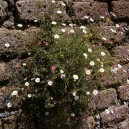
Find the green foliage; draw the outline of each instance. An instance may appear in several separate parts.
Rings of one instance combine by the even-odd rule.
[[[36,83],[35,81],[30,81],[29,79],[30,85],[29,90],[32,94],[32,98],[26,101],[25,105],[29,110],[32,114],[36,114],[38,118],[43,119],[45,128],[49,128],[54,129],[58,127],[62,129],[75,127],[78,122],[80,114],[85,110],[92,94],[93,90],[97,89],[100,85],[97,80],[106,72],[111,69],[107,69],[112,65],[113,61],[110,56],[110,54],[106,51],[105,47],[98,45],[97,37],[93,37],[90,31],[86,34],[79,28],[70,27],[66,28],[62,28],[62,26],[56,26],[52,25],[52,21],[49,19],[45,19],[47,20],[41,22],[41,32],[37,40],[37,44],[34,48],[36,52],[34,57],[32,66],[30,71],[33,79],[40,78],[40,82]],[[87,94],[90,93],[91,95]],[[101,69],[102,67],[102,73]]]
[[[50,11],[50,14],[47,15],[46,18],[41,19],[40,28],[40,32],[38,36],[35,41],[36,45],[32,46],[34,52],[35,52],[31,66],[28,71],[29,75],[25,83],[27,82],[30,84],[25,88],[26,94],[32,95],[25,99],[23,107],[26,111],[32,115],[36,116],[38,122],[44,122],[44,128],[48,129],[54,129],[58,128],[63,129],[70,129],[76,127],[78,124],[81,114],[85,111],[90,100],[92,95],[96,95],[98,88],[102,86],[98,81],[104,74],[109,73],[111,67],[113,63],[113,60],[108,52],[104,46],[99,44],[100,43],[99,34],[95,32],[100,29],[99,24],[89,24],[88,28],[82,28],[70,26],[65,27],[65,23],[59,22],[52,21],[51,18],[53,11]],[[51,9],[54,10],[54,8]]]

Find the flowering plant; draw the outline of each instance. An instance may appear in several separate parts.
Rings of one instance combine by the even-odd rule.
[[[80,114],[86,109],[92,95],[98,95],[98,90],[101,86],[98,80],[105,74],[109,74],[109,71],[111,71],[111,67],[114,62],[106,48],[102,45],[107,42],[107,38],[103,37],[102,34],[96,33],[96,29],[100,29],[100,23],[90,23],[86,26],[73,24],[72,22],[68,23],[61,21],[61,22],[53,20],[51,16],[47,16],[45,19],[41,19],[40,26],[40,33],[36,39],[33,47],[34,55],[31,66],[28,70],[29,76],[24,80],[24,84],[26,87],[23,94],[27,94],[27,97],[24,101],[23,108],[33,116],[34,115],[39,120],[44,122],[44,127],[49,129],[62,128],[60,129],[72,128],[78,124]],[[62,11],[58,9],[56,12],[59,18],[63,11]],[[19,92],[15,91],[11,95],[16,96]],[[90,22],[94,22],[93,18],[89,18]],[[63,8],[66,4],[62,4]],[[50,10],[51,13],[55,11]],[[54,0],[51,2],[55,3]],[[23,65],[26,66],[25,62]],[[5,45],[8,47],[8,44]]]
[[[113,60],[110,55],[104,47],[99,45],[97,40],[93,38],[92,34],[89,26],[89,29],[83,26],[77,27],[71,24],[66,28],[65,23],[61,24],[55,21],[52,21],[47,19],[47,20],[41,22],[41,33],[36,42],[38,43],[34,46],[35,54],[30,72],[32,76],[24,84],[29,88],[28,98],[25,102],[25,106],[30,110],[32,114],[34,113],[45,121],[44,124],[47,128],[55,128],[60,127],[61,129],[71,127],[76,125],[79,119],[78,119],[81,113],[86,109],[87,105],[90,100],[90,95],[98,95],[98,89],[100,86],[98,79],[99,78],[108,71],[113,62]]]

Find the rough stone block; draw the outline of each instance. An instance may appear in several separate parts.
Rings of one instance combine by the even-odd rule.
[[[66,13],[66,8],[65,6],[61,6],[61,3],[64,1],[58,1],[58,2],[54,4],[55,3],[50,3],[49,1],[45,0],[39,0],[35,1],[31,0],[22,0],[24,1],[20,1],[16,2],[17,12],[18,10],[18,15],[20,19],[20,20],[27,21],[31,21],[38,20],[44,17],[45,17],[46,14],[50,14],[48,15],[50,16],[52,20],[63,20],[65,21],[70,19],[68,15]],[[60,14],[58,14],[57,11],[62,11],[58,13]]]
[[[32,29],[23,30],[25,31],[19,30],[9,30],[4,28],[0,28],[0,54],[9,53],[15,53],[15,54],[19,53],[23,53],[30,50],[30,48],[33,44],[33,40],[36,36],[38,32],[38,29],[34,28],[35,29],[30,28]],[[6,46],[6,44],[8,45],[10,46]]]
[[[88,117],[86,121],[87,125],[87,128],[90,129],[94,129],[96,124],[95,119],[92,117]]]
[[[117,84],[121,85],[127,82],[127,69],[129,68],[129,64],[125,64],[127,65],[123,65],[122,68],[117,67],[119,66],[113,67],[112,67],[110,71],[106,73],[106,71],[104,75],[103,73],[102,75],[98,80],[101,85],[106,86],[110,86],[108,85],[112,86]],[[116,60],[116,65],[118,63]]]
[[[20,59],[16,59],[6,63],[2,62],[0,64],[0,82],[3,82],[9,80],[10,78],[14,73],[15,71],[17,74],[17,76],[19,76],[18,73],[20,72],[21,77],[23,75],[24,75],[28,74],[25,69],[24,69],[22,64],[25,63],[26,63],[27,67],[26,65],[27,68],[31,67],[32,59],[32,57],[29,57],[29,58],[21,60]]]
[[[129,45],[127,44],[125,45],[121,45],[117,47],[114,47],[111,52],[112,54],[112,55],[117,62],[126,63],[128,62],[129,58],[128,59],[129,55]]]
[[[8,14],[8,3],[6,1],[0,0],[0,22],[2,22],[7,18]]]
[[[125,2],[119,1],[121,2],[117,1],[113,1],[112,4],[112,9],[113,11],[112,12],[117,16],[112,17],[115,19],[123,19],[128,20],[129,18],[129,7],[128,9],[129,5],[129,1]]]
[[[98,95],[94,96],[93,97],[93,98],[89,104],[88,107],[90,110],[101,109],[102,109],[112,106],[110,105],[116,104],[117,100],[117,95],[115,90],[111,88],[111,89],[104,90],[99,92]]]
[[[128,129],[129,127],[129,120],[125,120],[125,121],[119,123],[118,126],[119,129]]]
[[[17,96],[17,97],[11,95],[11,93],[14,92],[12,91],[16,89],[12,86],[11,85],[8,89],[8,87],[4,87],[0,89],[0,110],[5,111],[3,110],[7,110],[10,109],[8,110],[13,109],[20,109],[21,105],[22,102],[21,97]],[[0,116],[0,118],[6,117],[11,115],[10,114],[5,112],[6,113],[1,113]],[[8,106],[9,102],[11,106],[9,108]]]
[[[85,115],[85,113],[84,113],[81,119],[81,124],[76,128],[81,129],[85,129],[87,126],[87,129],[94,129],[96,125],[95,118],[93,116],[89,116],[88,119]]]
[[[2,62],[0,64],[0,81],[2,81],[8,79],[9,71],[9,69],[6,63]]]
[[[107,124],[111,122],[117,122],[123,120],[125,120],[127,118],[128,114],[128,106],[127,105],[123,105],[123,106],[118,107],[113,110],[113,113],[111,113],[107,114],[106,112],[102,112],[100,115],[101,119],[101,122]]]
[[[118,88],[119,93],[119,97],[123,100],[125,101],[129,100],[129,85],[127,84],[125,84],[121,86]]]
[[[45,4],[45,0],[36,0],[38,1],[34,0],[36,1],[32,0],[21,0],[16,2],[17,12],[19,16],[20,19],[23,20],[31,21],[39,19],[39,17],[44,17],[45,13],[45,7],[43,5]]]
[[[89,16],[93,18],[95,20],[101,19],[100,18],[100,16],[107,16],[108,14],[108,7],[107,3],[102,3],[92,2],[94,3],[90,2],[74,2],[73,4],[73,8],[74,16],[73,14],[72,19],[75,19],[80,20],[84,19],[84,16]]]
[[[63,1],[58,1],[53,7],[53,4],[48,3],[49,6],[48,7],[47,12],[50,13],[50,16],[52,20],[57,21],[70,21],[71,20],[68,14],[67,15],[66,6],[67,5],[63,6],[62,3],[65,4]],[[72,3],[70,1],[66,2],[67,4],[68,7],[69,5],[69,3]],[[60,12],[60,13],[57,12],[61,11]]]

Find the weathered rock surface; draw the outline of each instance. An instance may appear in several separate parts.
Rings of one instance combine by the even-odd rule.
[[[0,0],[0,23],[4,21],[7,17],[8,15],[8,3],[6,1]]]
[[[128,84],[124,84],[118,88],[119,94],[120,99],[126,101],[128,101],[129,99],[129,85]]]
[[[24,31],[20,30],[9,30],[5,28],[0,28],[0,54],[9,53],[14,53],[16,54],[20,52],[21,53],[27,52],[28,48],[29,50],[32,45],[33,47],[33,40],[36,35],[37,35],[38,31],[38,29],[28,29]],[[7,47],[6,45],[7,43]]]
[[[36,0],[38,1],[28,0],[19,0],[21,1],[17,1],[16,4],[17,9],[19,18],[21,19],[19,20],[32,21],[37,20],[41,17],[45,17],[44,16],[46,12],[45,11],[45,7],[42,6],[47,4],[44,2],[47,0],[38,0],[40,1]]]
[[[7,80],[8,78],[9,73],[10,75],[9,71],[9,68],[6,63],[2,62],[0,64],[0,72],[1,76],[0,77],[0,81]]]
[[[118,124],[118,129],[128,129],[129,127],[129,120],[126,120]]]
[[[74,2],[73,4],[73,8],[74,16],[73,14],[72,19],[81,20],[82,20],[86,18],[83,16],[88,16],[93,18],[93,20],[97,20],[100,19],[100,16],[107,16],[109,15],[108,10],[108,8],[107,3],[98,3],[94,2],[96,3],[86,2]]]
[[[119,107],[118,107],[114,109],[113,108],[113,113],[110,112],[108,115],[106,112],[102,112],[100,115],[102,124],[103,123],[107,123],[107,124],[111,122],[115,122],[126,119],[128,115],[128,109],[129,111],[128,106],[124,105]]]
[[[113,13],[117,16],[112,17],[115,19],[122,19],[129,20],[129,7],[128,9],[129,5],[129,1],[123,1],[125,2],[121,1],[113,1],[112,4],[113,8],[112,6]]]
[[[93,99],[89,104],[89,109],[92,110],[98,109],[102,109],[112,106],[110,105],[115,105],[117,102],[117,95],[115,90],[111,88],[111,89],[104,90],[99,92],[98,95],[94,96],[93,95]]]
[[[113,57],[114,57],[117,62],[124,63],[128,63],[129,59],[129,46],[127,42],[126,44],[118,46],[118,47],[113,48],[111,52]]]

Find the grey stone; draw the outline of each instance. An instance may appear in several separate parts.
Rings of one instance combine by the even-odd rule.
[[[8,14],[8,3],[6,1],[0,0],[0,22],[2,22],[7,18]]]
[[[101,118],[101,122],[106,124],[110,124],[108,123],[113,122],[113,123],[123,120],[125,120],[127,118],[128,114],[128,110],[129,110],[127,105],[123,105],[119,107],[117,107],[113,110],[114,112],[112,115],[111,113],[107,114],[106,112],[103,112],[100,114]]]
[[[88,108],[89,110],[102,109],[106,108],[112,105],[115,105],[117,100],[117,95],[115,90],[111,88],[112,89],[107,89],[99,92],[98,95],[94,96],[95,95],[92,95],[93,99],[91,101],[88,105]]]
[[[124,1],[126,2],[120,1],[113,1],[112,4],[112,9],[113,11],[112,12],[117,16],[112,17],[115,19],[124,19],[128,20],[129,18],[129,7],[128,9],[129,5],[129,1]]]
[[[29,21],[37,20],[42,17],[43,18],[46,12],[46,8],[42,6],[45,4],[46,4],[46,0],[36,0],[38,1],[34,0],[36,1],[32,0],[21,0],[16,2],[17,12],[19,16],[20,20]]]
[[[9,30],[4,28],[0,28],[0,54],[3,54],[7,52],[8,53],[18,54],[19,53],[25,53],[25,52],[30,50],[31,46],[35,45],[33,44],[33,40],[36,38],[37,34],[39,31],[39,29],[34,28],[36,29],[31,28],[24,31],[20,30]],[[6,43],[10,45],[11,46],[7,47],[5,45]]]
[[[95,20],[101,19],[100,18],[100,16],[105,16],[105,17],[109,16],[107,3],[103,3],[91,2],[73,2],[73,10],[74,14],[73,12],[74,15],[72,17],[73,21],[75,19],[79,20],[83,20],[84,18],[84,16],[89,16],[93,18]]]

